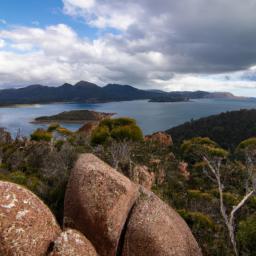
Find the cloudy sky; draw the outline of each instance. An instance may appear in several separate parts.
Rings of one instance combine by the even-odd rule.
[[[87,80],[102,85],[113,82],[133,85],[137,87],[147,89],[152,88],[168,90],[193,90],[230,91],[240,95],[256,96],[256,0],[124,0],[45,0],[41,1],[33,0],[1,0],[0,5],[0,88],[6,88],[22,86],[30,84],[41,84],[57,86],[65,82],[75,83],[79,80]]]

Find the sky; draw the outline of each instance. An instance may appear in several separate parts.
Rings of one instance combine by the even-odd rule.
[[[229,91],[238,95],[251,96],[256,96],[256,0],[138,0],[25,0],[0,0],[0,88],[20,87],[32,84],[40,84],[54,86],[58,86],[66,82],[73,84],[81,80],[86,80],[101,85],[112,83],[129,84],[142,89],[158,89],[170,91],[187,90]]]

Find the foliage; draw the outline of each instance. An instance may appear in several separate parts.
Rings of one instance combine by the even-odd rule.
[[[107,142],[109,140],[110,136],[110,132],[108,127],[106,126],[99,126],[99,127],[95,129],[92,133],[91,142],[94,145],[103,144]]]
[[[221,148],[213,141],[208,138],[197,137],[189,140],[185,140],[182,144],[181,147],[181,151],[183,155],[184,159],[191,163],[195,163],[200,162],[202,161],[203,157],[216,157],[225,158],[228,156],[228,152],[225,150]]]
[[[57,130],[60,126],[60,124],[58,123],[53,123],[51,124],[50,124],[47,130],[47,132],[52,132]]]
[[[207,174],[209,170],[207,164],[201,157],[205,156],[223,160],[221,171],[221,176],[224,186],[223,197],[228,212],[240,201],[244,194],[244,185],[247,179],[246,172],[247,168],[246,163],[237,157],[237,152],[227,151],[222,148],[212,139],[205,137],[197,137],[186,140],[182,144],[181,149],[173,152],[173,148],[160,146],[159,143],[144,141],[141,131],[134,120],[129,118],[104,119],[93,132],[91,137],[82,133],[71,132],[56,124],[52,125],[46,130],[39,129],[32,133],[30,140],[22,138],[14,141],[4,131],[3,138],[0,142],[0,180],[6,180],[20,184],[30,189],[42,199],[52,210],[61,224],[62,219],[65,190],[69,174],[78,154],[85,152],[92,152],[130,178],[135,165],[145,165],[155,176],[155,183],[152,189],[159,197],[176,209],[189,225],[203,251],[203,255],[216,256],[233,255],[227,232],[219,210],[219,192],[215,184]],[[256,197],[252,196],[237,217],[239,224],[237,228],[237,238],[239,243],[241,255],[254,255],[255,247],[255,223]],[[184,161],[188,163],[187,171],[189,175],[185,178],[179,167],[179,163]],[[243,150],[254,144],[255,139],[253,138],[240,144],[238,148]],[[55,136],[60,132],[61,136]]]
[[[52,137],[52,136],[51,132],[46,131],[43,129],[38,129],[32,133],[31,136],[31,140],[38,141],[51,141]]]
[[[235,151],[236,156],[239,160],[246,161],[246,160],[249,156],[251,159],[251,160],[255,159],[256,155],[256,137],[252,137],[254,138],[250,138],[243,141],[238,145]]]
[[[256,237],[256,214],[253,214],[244,220],[239,223],[237,236],[243,255],[248,255],[255,256],[256,254],[256,245],[255,241]]]
[[[212,140],[217,142],[220,146],[226,149],[233,149],[242,141],[249,138],[256,136],[256,110],[254,109],[249,110],[244,109],[237,111],[232,111],[195,120],[191,120],[191,121],[168,130],[168,133],[172,135],[174,144],[179,145],[184,141],[196,137],[208,137]]]
[[[142,131],[141,130],[136,124],[135,120],[128,118],[118,118],[116,119],[106,119],[101,122],[100,123],[98,127],[93,131],[91,139],[92,144],[96,145],[99,144],[103,144],[110,141],[110,140],[123,141],[142,141],[143,137]]]

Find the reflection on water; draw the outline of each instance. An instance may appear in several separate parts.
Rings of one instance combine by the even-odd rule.
[[[70,103],[39,104],[33,105],[28,105],[20,107],[10,107],[0,108],[0,126],[7,128],[14,136],[17,132],[19,128],[22,135],[29,135],[36,127],[45,127],[46,125],[31,124],[30,122],[36,117],[46,115],[51,115],[66,111],[80,109],[86,109],[105,112],[117,113],[116,116],[128,116],[136,119],[138,123],[146,135],[147,134],[161,130],[165,130],[190,120],[223,112],[233,110],[238,110],[244,108],[250,109],[252,108],[256,108],[256,101],[252,99],[248,100],[226,100],[203,99],[199,100],[194,100],[190,102],[158,103],[151,103],[144,100],[123,102],[115,102],[98,104]],[[79,128],[79,124],[65,124],[62,125],[72,130]]]

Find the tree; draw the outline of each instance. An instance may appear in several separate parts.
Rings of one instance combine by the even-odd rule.
[[[224,202],[224,198],[223,194],[224,190],[224,184],[222,183],[221,174],[221,167],[223,159],[224,158],[218,157],[216,157],[211,160],[210,161],[207,157],[203,157],[203,159],[207,164],[209,170],[212,176],[209,175],[213,181],[216,181],[219,193],[220,212],[229,233],[229,236],[235,255],[238,255],[237,242],[236,243],[235,230],[235,217],[238,211],[245,205],[248,200],[256,191],[256,176],[251,174],[247,176],[251,178],[246,183],[245,194],[239,202],[239,203],[235,205],[229,214],[227,213],[227,209]],[[248,172],[250,172],[251,168],[247,168]]]

